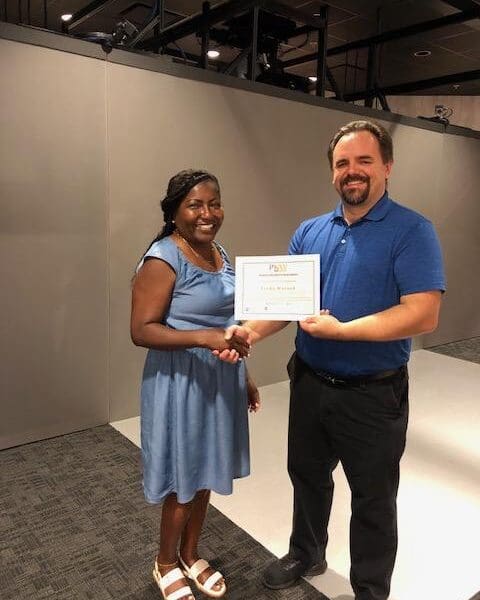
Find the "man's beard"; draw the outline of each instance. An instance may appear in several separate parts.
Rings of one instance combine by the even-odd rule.
[[[344,178],[340,185],[340,194],[343,202],[351,206],[355,206],[363,204],[367,200],[370,193],[370,178],[365,176],[353,176],[349,175]],[[344,190],[345,186],[352,181],[360,181],[366,184],[364,191],[356,190]]]

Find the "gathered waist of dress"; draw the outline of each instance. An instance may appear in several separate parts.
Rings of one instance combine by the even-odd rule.
[[[183,358],[194,357],[205,362],[211,363],[215,365],[224,365],[231,364],[221,360],[215,356],[211,350],[207,348],[197,347],[191,347],[193,348],[177,349],[149,349],[148,354],[156,355],[158,358],[167,359],[177,358],[179,359]]]

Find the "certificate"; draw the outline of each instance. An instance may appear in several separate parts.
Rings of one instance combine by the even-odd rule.
[[[237,257],[235,265],[236,274],[235,295],[235,319],[274,320],[297,321],[319,313],[320,307],[320,258],[318,254],[309,255],[265,256],[249,256]]]

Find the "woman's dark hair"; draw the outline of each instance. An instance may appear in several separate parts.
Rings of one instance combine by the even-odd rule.
[[[169,181],[166,194],[160,204],[163,214],[165,224],[163,228],[147,247],[147,250],[156,242],[172,234],[176,228],[174,218],[179,206],[194,186],[207,181],[214,183],[220,195],[220,189],[218,181],[216,177],[207,171],[190,169],[181,171],[172,177]]]
[[[349,123],[339,129],[330,142],[328,150],[328,157],[331,169],[333,166],[333,152],[336,145],[343,136],[354,132],[363,131],[367,131],[376,137],[379,144],[380,151],[384,164],[393,161],[393,144],[392,139],[389,133],[385,128],[375,121],[361,120],[357,120]]]

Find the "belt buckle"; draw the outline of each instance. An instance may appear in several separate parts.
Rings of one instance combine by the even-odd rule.
[[[347,382],[345,380],[338,378],[335,377],[329,374],[326,374],[326,377],[329,382],[333,385],[345,385]]]

